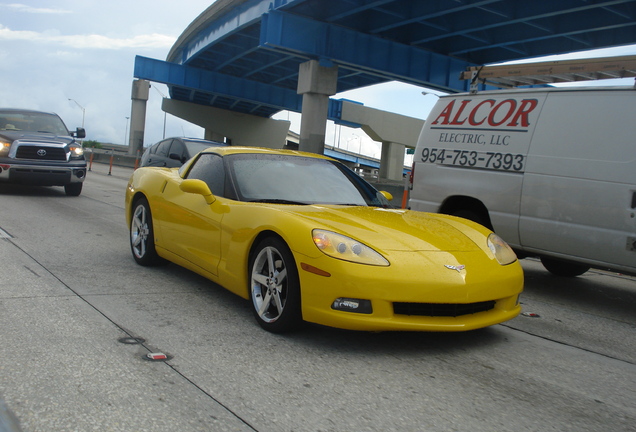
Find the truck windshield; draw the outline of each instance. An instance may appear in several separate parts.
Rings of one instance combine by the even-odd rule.
[[[27,132],[48,133],[60,136],[68,136],[69,132],[63,122],[57,115],[44,113],[4,112],[0,110],[0,131],[18,131]]]

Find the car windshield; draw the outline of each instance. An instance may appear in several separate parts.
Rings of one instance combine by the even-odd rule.
[[[0,111],[0,130],[7,131],[19,131],[45,133],[49,133],[60,136],[68,136],[69,132],[63,122],[57,115],[44,113],[22,112],[4,112]]]
[[[212,142],[208,142],[194,141],[183,140],[185,145],[188,150],[189,155],[195,155],[200,152],[210,147],[216,146],[220,146],[222,144]]]
[[[342,164],[330,160],[288,155],[248,154],[237,154],[226,157],[230,174],[240,200],[255,202],[267,202],[289,204],[325,204],[367,206],[388,206],[388,201],[370,185]]]

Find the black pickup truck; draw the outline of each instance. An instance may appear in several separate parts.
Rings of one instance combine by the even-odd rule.
[[[71,133],[57,114],[30,110],[0,108],[0,182],[44,186],[64,186],[66,194],[70,196],[80,195],[87,171],[87,165],[81,142],[75,141],[86,136],[84,128],[78,128]]]

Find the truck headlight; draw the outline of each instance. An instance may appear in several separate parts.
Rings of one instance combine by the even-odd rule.
[[[77,145],[70,145],[69,149],[71,153],[71,158],[76,159],[76,158],[80,158],[84,155],[84,150],[81,146]]]
[[[11,143],[3,140],[0,140],[0,156],[2,156],[3,157],[8,155],[11,145]]]

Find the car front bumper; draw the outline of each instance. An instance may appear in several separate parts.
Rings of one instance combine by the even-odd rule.
[[[397,254],[390,267],[378,267],[331,261],[328,257],[314,259],[299,256],[303,320],[343,329],[373,331],[424,331],[449,332],[473,330],[504,322],[517,316],[521,311],[519,300],[523,287],[523,273],[519,262],[504,267],[487,259],[483,253],[452,254],[446,252],[434,253],[411,252]],[[368,301],[371,305],[372,313],[361,313],[333,308],[335,299],[347,299]],[[302,262],[330,273],[328,277],[309,272],[302,268]],[[444,267],[446,263],[455,265],[466,263],[466,269],[459,271]]]

